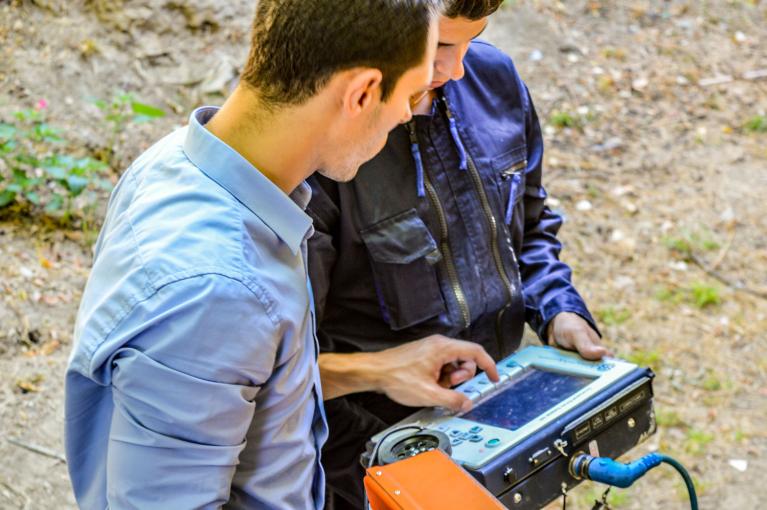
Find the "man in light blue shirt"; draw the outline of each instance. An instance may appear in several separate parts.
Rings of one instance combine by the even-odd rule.
[[[193,112],[189,125],[163,138],[130,166],[113,193],[95,251],[94,265],[78,312],[74,346],[66,378],[66,453],[76,498],[81,508],[235,508],[322,509],[325,485],[318,452],[326,437],[310,289],[306,275],[306,240],[313,234],[310,218],[303,212],[311,193],[303,180],[316,169],[335,180],[347,180],[384,145],[388,131],[411,116],[408,98],[429,86],[437,37],[432,0],[261,0],[258,5],[250,55],[239,86],[221,109],[206,107]],[[479,366],[492,366],[492,359],[468,353]]]

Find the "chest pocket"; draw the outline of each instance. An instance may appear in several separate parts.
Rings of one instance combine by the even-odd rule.
[[[515,216],[520,217],[524,215],[518,214],[521,207],[520,202],[525,193],[525,171],[527,166],[526,151],[526,146],[521,146],[501,156],[494,158],[493,163],[493,168],[497,175],[496,181],[498,185],[500,197],[500,202],[503,206],[504,216],[504,221],[507,225],[511,224]]]
[[[440,289],[437,273],[434,265],[442,258],[432,234],[413,208],[360,231],[360,235],[369,253],[378,297],[384,318],[393,330],[400,330],[419,323],[445,312],[445,308]]]

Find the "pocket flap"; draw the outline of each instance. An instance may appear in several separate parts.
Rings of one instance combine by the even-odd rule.
[[[432,264],[439,260],[437,244],[427,227],[414,209],[410,209],[378,223],[359,232],[373,260],[377,262],[395,264],[408,264],[420,258],[431,255],[427,260]]]

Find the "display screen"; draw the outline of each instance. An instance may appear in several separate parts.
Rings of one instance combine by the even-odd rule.
[[[528,368],[512,377],[512,382],[500,393],[482,403],[461,418],[510,430],[515,430],[523,426],[586,386],[593,380],[593,378],[542,370],[534,368]]]

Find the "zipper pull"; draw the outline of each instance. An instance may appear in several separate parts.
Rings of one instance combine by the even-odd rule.
[[[514,200],[518,189],[521,182],[521,175],[518,171],[511,174],[504,173],[502,175],[502,179],[507,180],[510,176],[512,180],[509,189],[509,194],[505,216],[505,222],[507,225],[511,223],[513,213],[514,205]]]
[[[443,93],[442,100],[445,106],[445,110],[449,125],[449,129],[459,156],[459,168],[464,171],[468,169],[468,162],[465,148],[460,137],[455,119],[453,115],[446,97]]]
[[[423,164],[417,137],[415,124],[412,120],[406,124],[409,131],[411,155],[412,155],[416,169],[416,176],[417,196],[421,198],[425,196],[424,171]]]

